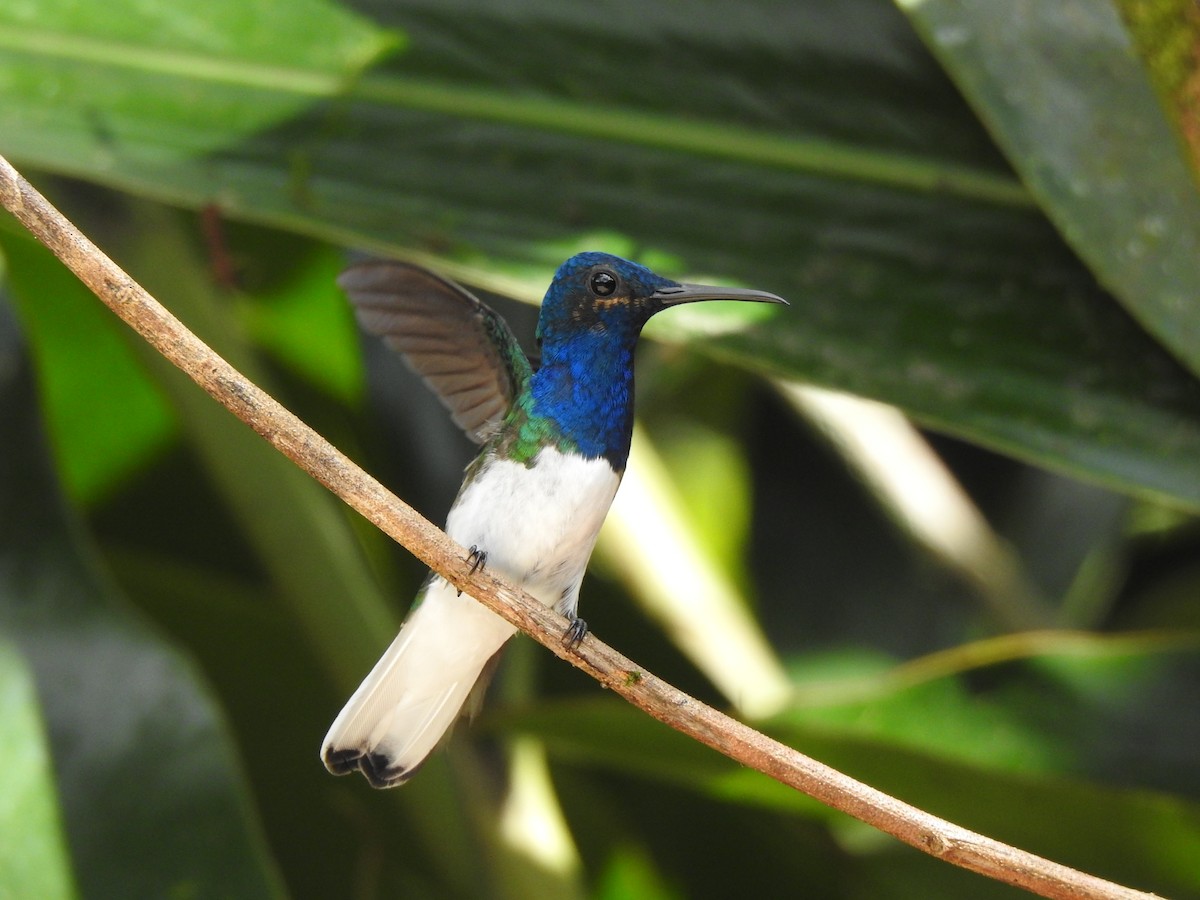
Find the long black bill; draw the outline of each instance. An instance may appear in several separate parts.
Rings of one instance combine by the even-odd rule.
[[[776,295],[767,292],[749,289],[684,283],[676,286],[660,288],[652,295],[652,299],[665,306],[669,306],[705,300],[723,300],[761,302],[789,305],[787,301]]]

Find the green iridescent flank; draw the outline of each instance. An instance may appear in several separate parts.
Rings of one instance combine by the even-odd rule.
[[[527,395],[522,397],[512,407],[491,449],[495,456],[531,466],[537,454],[543,447],[551,446],[561,452],[578,452],[578,446],[564,435],[553,420],[533,413],[530,407],[532,399]]]

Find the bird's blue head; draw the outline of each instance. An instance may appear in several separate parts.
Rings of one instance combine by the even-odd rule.
[[[642,266],[609,254],[585,251],[562,263],[543,300],[537,331],[542,363],[531,384],[532,413],[554,422],[560,433],[585,457],[605,456],[617,470],[623,469],[632,427],[633,352],[642,328],[652,315],[670,306],[703,300],[720,299],[785,303],[775,295],[743,289],[684,284],[662,277]]]
[[[572,257],[560,266],[544,298],[537,330],[538,341],[544,345],[584,331],[607,335],[610,341],[635,341],[642,327],[651,316],[664,307],[658,296],[659,291],[680,288],[679,284],[656,274],[643,266],[612,255],[596,252],[585,252]]]

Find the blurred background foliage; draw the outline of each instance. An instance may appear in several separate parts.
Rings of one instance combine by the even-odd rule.
[[[667,679],[848,773],[961,824],[1077,867],[1171,897],[1200,896],[1200,389],[1199,216],[1194,179],[1196,12],[1191,2],[868,0],[679,4],[360,0],[222,0],[202,5],[19,0],[0,6],[0,149],[105,249],[215,348],[435,521],[442,520],[472,449],[399,361],[359,335],[332,281],[353,248],[426,262],[484,292],[527,338],[554,265],[582,248],[620,252],[680,278],[725,278],[788,296],[790,310],[685,308],[656,320],[639,358],[639,433],[632,464],[583,591],[583,613],[599,635]],[[404,789],[383,794],[324,773],[316,753],[328,721],[388,640],[423,572],[150,352],[6,216],[0,228],[0,897],[441,897],[1014,896],[1016,892],[926,858],[671,733],[522,639],[513,643],[486,713]]]

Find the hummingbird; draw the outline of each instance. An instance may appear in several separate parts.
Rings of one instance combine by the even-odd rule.
[[[568,619],[563,642],[574,647],[587,635],[587,624],[575,614],[585,568],[626,466],[633,428],[634,351],[643,327],[654,313],[689,302],[723,300],[787,304],[781,297],[761,291],[675,282],[621,257],[585,251],[561,264],[544,298],[535,334],[541,359],[531,364],[504,319],[465,289],[425,269],[401,262],[374,260],[351,265],[338,279],[364,329],[383,338],[436,394],[466,435],[483,449],[471,463],[445,523],[448,535],[469,551],[468,562],[501,574]],[[333,722],[320,751],[327,770],[339,775],[359,770],[376,789],[396,786],[409,779],[462,715],[477,710],[493,664],[516,628],[435,573],[429,573],[400,632]]]

